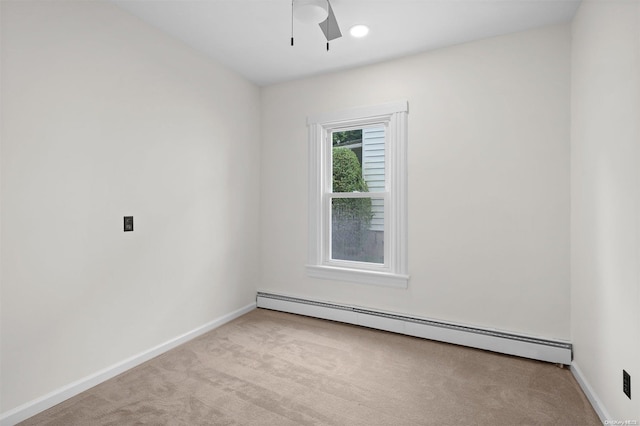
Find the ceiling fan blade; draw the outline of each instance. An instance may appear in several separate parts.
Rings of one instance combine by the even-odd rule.
[[[338,38],[343,37],[331,5],[329,1],[327,1],[328,5],[328,16],[326,20],[319,23],[319,25],[323,32],[328,42]]]

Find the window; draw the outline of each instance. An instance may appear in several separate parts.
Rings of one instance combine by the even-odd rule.
[[[408,103],[399,102],[321,115],[308,118],[309,138],[309,252],[308,275],[315,277],[404,288],[408,286],[407,263],[407,123]]]

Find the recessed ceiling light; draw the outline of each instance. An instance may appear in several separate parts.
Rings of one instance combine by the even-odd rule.
[[[354,37],[359,38],[363,37],[367,35],[369,31],[369,29],[366,25],[362,25],[361,24],[357,25],[354,25],[350,30],[350,34]]]

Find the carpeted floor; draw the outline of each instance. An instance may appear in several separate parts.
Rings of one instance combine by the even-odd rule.
[[[21,425],[131,425],[135,424],[200,425],[423,425],[597,425],[601,424],[570,372],[555,365],[348,325],[261,309],[257,309],[215,330],[60,404],[26,421]]]

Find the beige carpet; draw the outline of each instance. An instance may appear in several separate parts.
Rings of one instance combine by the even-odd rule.
[[[135,424],[200,425],[554,425],[600,425],[598,418],[569,371],[550,364],[311,318],[258,309],[232,322],[77,396],[22,423],[28,425],[131,425]]]

